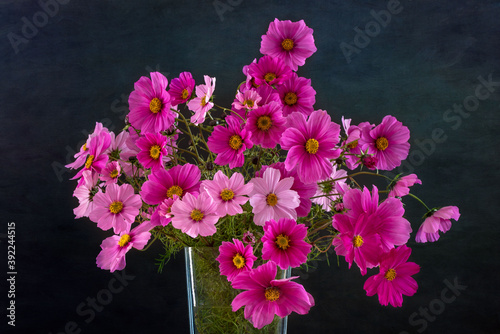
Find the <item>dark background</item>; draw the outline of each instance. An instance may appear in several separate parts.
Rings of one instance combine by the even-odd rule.
[[[390,113],[411,129],[411,162],[405,165],[405,172],[415,172],[424,183],[413,190],[431,206],[459,205],[462,216],[437,243],[420,245],[410,242],[413,252],[411,260],[421,265],[418,292],[411,298],[405,297],[403,308],[381,307],[376,297],[367,297],[362,286],[367,277],[361,277],[357,269],[348,270],[344,260],[318,263],[312,272],[295,272],[317,303],[307,316],[289,316],[289,333],[404,333],[499,333],[498,255],[499,251],[498,166],[500,85],[491,87],[494,91],[486,100],[473,100],[480,77],[500,83],[500,1],[419,1],[401,0],[399,12],[347,61],[340,47],[342,42],[354,45],[357,27],[362,30],[373,18],[369,11],[387,10],[388,1],[285,1],[219,0],[227,11],[218,13],[213,1],[67,1],[48,8],[49,17],[37,1],[0,0],[0,166],[1,268],[0,299],[0,327],[12,331],[4,314],[7,306],[7,222],[16,222],[16,333],[79,333],[188,333],[188,316],[183,256],[176,257],[160,275],[154,263],[160,249],[157,244],[145,252],[132,251],[127,255],[126,284],[92,318],[87,301],[103,295],[115,276],[94,266],[101,241],[108,235],[86,219],[75,220],[72,211],[78,201],[71,196],[76,183],[68,180],[74,174],[62,169],[99,121],[118,133],[122,127],[128,98],[136,80],[154,70],[162,71],[170,80],[183,71],[190,71],[199,85],[204,74],[217,77],[216,102],[229,107],[236,86],[244,79],[240,68],[259,56],[260,40],[274,18],[305,21],[313,30],[318,50],[297,73],[310,79],[317,93],[315,109],[326,109],[337,123],[343,114],[356,124],[364,120],[379,124],[383,116]],[[407,198],[407,216],[416,231],[425,212],[417,202]],[[442,296],[453,297],[445,282],[465,286],[451,303],[442,303]],[[446,111],[465,102],[473,111],[461,114]],[[443,133],[440,143],[430,141],[435,131]],[[417,313],[430,309],[427,320]],[[37,31],[24,27],[37,21]],[[8,41],[16,37],[19,45]]]

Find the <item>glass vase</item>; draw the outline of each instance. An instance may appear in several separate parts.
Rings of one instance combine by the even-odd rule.
[[[190,329],[190,334],[216,334],[220,333],[227,334],[252,333],[287,334],[287,317],[283,318],[276,316],[273,322],[261,329],[254,328],[250,322],[244,318],[243,307],[236,312],[232,312],[231,303],[234,298],[240,291],[233,289],[225,276],[220,275],[219,264],[216,260],[219,253],[216,247],[185,247],[186,274]],[[284,271],[278,268],[277,278],[289,278],[291,273],[289,269]]]

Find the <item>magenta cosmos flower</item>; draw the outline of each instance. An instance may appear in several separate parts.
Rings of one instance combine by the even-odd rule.
[[[74,157],[76,160],[72,163],[65,165],[66,168],[77,169],[81,167],[86,161],[89,153],[90,142],[93,137],[99,136],[102,132],[109,133],[108,129],[104,127],[102,123],[96,121],[96,125],[93,133],[88,136],[88,138],[82,147],[81,147],[79,152],[74,155]],[[110,135],[112,134],[111,132]]]
[[[172,225],[178,229],[195,239],[198,235],[203,236],[208,236],[213,235],[216,231],[215,225],[220,217],[215,214],[216,205],[206,192],[201,192],[197,197],[187,192],[182,199],[174,202],[171,208],[172,220]]]
[[[187,102],[191,96],[195,86],[195,81],[192,76],[191,72],[181,72],[178,78],[175,78],[171,81],[169,91],[168,91],[171,97],[171,103],[173,107],[179,104]]]
[[[94,207],[88,218],[97,223],[98,227],[104,230],[109,230],[112,226],[115,234],[129,231],[131,226],[139,212],[142,205],[141,197],[134,193],[133,187],[128,184],[124,184],[120,186],[116,184],[111,184],[106,187],[106,192],[99,191],[93,198]]]
[[[244,151],[253,147],[253,144],[251,138],[251,134],[247,129],[241,129],[239,120],[234,116],[226,116],[227,128],[221,125],[214,127],[213,131],[208,139],[207,143],[210,150],[217,155],[214,163],[222,166],[228,164],[230,169],[243,166],[244,162]]]
[[[197,196],[199,192],[201,173],[200,169],[196,166],[192,164],[186,164],[184,165],[178,165],[173,167],[168,170],[162,169],[152,171],[152,174],[148,176],[148,180],[142,186],[140,194],[146,204],[153,205],[159,204],[168,198],[172,198],[176,195],[182,198],[187,192]]]
[[[404,176],[397,179],[394,183],[390,185],[390,190],[388,196],[391,197],[401,197],[409,194],[409,187],[413,186],[415,183],[422,184],[421,180],[418,179],[416,174],[409,174],[411,175]]]
[[[408,141],[410,137],[409,129],[400,122],[393,116],[388,115],[383,118],[382,123],[372,129],[365,127],[362,130],[361,138],[359,139],[359,143],[364,151],[368,150],[368,154],[373,154],[377,161],[377,168],[383,170],[391,170],[399,166],[404,159],[408,156],[410,145]]]
[[[146,133],[143,137],[139,138],[136,142],[136,144],[141,151],[137,154],[137,158],[142,165],[146,168],[150,168],[153,170],[163,169],[163,157],[167,155],[167,151],[165,147],[167,141],[166,137],[159,133]]]
[[[241,273],[252,269],[254,262],[257,258],[253,253],[253,247],[250,245],[245,246],[239,239],[233,239],[233,243],[224,241],[219,248],[219,255],[216,259],[220,264],[219,268],[220,270],[220,274],[227,277],[228,281],[232,282],[236,276],[237,276]]]
[[[166,199],[156,207],[151,217],[150,221],[153,226],[160,226],[158,225],[164,226],[168,225],[171,221],[172,216],[171,212],[171,208],[173,204],[179,197],[176,195],[174,195],[173,198],[168,198]]]
[[[300,113],[296,112],[288,116],[288,123],[289,127],[283,134],[281,140],[281,147],[285,150],[289,151],[285,160],[285,166],[288,171],[297,168],[298,175],[302,182],[309,183],[328,178],[332,174],[333,166],[329,160],[339,158],[341,151],[335,148],[339,141],[340,130],[340,126],[332,121],[326,111],[318,110],[312,113],[306,121],[306,116]]]
[[[129,102],[130,112],[128,115],[128,119],[132,126],[144,133],[149,132],[160,132],[169,129],[174,123],[175,119],[175,115],[170,109],[171,105],[170,96],[166,89],[168,82],[167,78],[162,74],[157,72],[150,73],[151,79],[143,76],[134,84],[134,91],[130,94],[128,102]]]
[[[260,145],[264,148],[274,148],[279,142],[282,134],[286,129],[285,125],[286,121],[282,114],[281,105],[275,102],[272,102],[249,112],[247,122],[245,127],[252,135],[252,142],[255,144]]]
[[[279,58],[274,58],[270,56],[263,56],[255,63],[250,64],[248,68],[248,73],[253,79],[255,85],[280,85],[285,81],[289,79],[292,74],[292,70]]]
[[[281,218],[288,218],[297,219],[296,209],[300,203],[299,197],[297,192],[290,189],[294,182],[292,177],[280,179],[281,174],[279,170],[272,168],[268,168],[263,172],[262,177],[256,177],[250,180],[253,185],[253,189],[250,195],[250,203],[253,207],[254,219],[254,223],[263,227],[265,222],[272,219],[277,220]]]
[[[72,179],[79,179],[77,187],[81,186],[85,181],[81,178],[83,171],[88,170],[93,174],[100,174],[105,167],[109,159],[109,157],[106,152],[111,143],[111,137],[108,131],[101,131],[98,135],[91,138],[89,142],[88,149],[84,166]]]
[[[250,195],[250,204],[252,205],[254,216],[254,223],[263,227],[266,221],[273,219],[277,220],[281,218],[288,218],[297,219],[297,211],[295,210],[300,204],[299,195],[295,190],[291,190],[293,183],[293,178],[289,177],[282,179],[280,171],[274,168],[268,168],[262,173],[262,177],[256,177],[250,180],[253,185],[253,189]]]
[[[269,167],[280,170],[280,179],[292,177],[294,181],[290,189],[295,191],[299,194],[300,204],[296,209],[297,215],[299,217],[304,217],[308,215],[311,209],[312,203],[311,198],[315,193],[318,187],[316,183],[303,183],[299,178],[295,170],[287,171],[283,162],[278,162],[268,166],[262,166],[261,170],[256,172],[256,177],[261,177],[263,172]]]
[[[243,212],[241,205],[245,204],[248,200],[247,194],[248,196],[254,186],[250,183],[245,185],[243,175],[237,172],[232,174],[230,179],[223,172],[219,170],[214,176],[212,180],[204,180],[201,184],[201,188],[206,191],[216,204],[216,214],[222,217],[227,214],[233,216]]]
[[[285,270],[289,267],[297,267],[306,262],[307,258],[312,246],[304,240],[307,235],[307,227],[302,224],[298,224],[294,219],[282,218],[277,221],[271,220],[266,222],[264,229],[262,256],[262,260],[270,260],[277,264],[281,269]]]
[[[119,236],[112,236],[104,240],[101,245],[101,251],[97,257],[96,263],[99,268],[109,270],[112,272],[124,269],[126,265],[125,256],[128,251],[132,248],[142,250],[149,240],[151,235],[149,231],[152,227],[147,221],[133,228],[130,232],[124,232]]]
[[[191,122],[196,125],[203,123],[205,119],[206,113],[215,105],[210,100],[213,94],[215,88],[216,78],[204,75],[205,85],[200,85],[196,86],[196,97],[187,103],[189,109],[195,113],[191,118]]]
[[[310,79],[299,77],[294,71],[291,77],[277,88],[283,105],[283,116],[287,116],[293,112],[300,112],[307,116],[309,116],[314,110],[313,106],[315,103],[315,99],[316,91],[312,88]]]
[[[235,312],[245,305],[244,317],[251,322],[254,327],[260,329],[274,320],[274,316],[277,315],[282,318],[294,312],[301,314],[307,314],[312,306],[314,306],[314,300],[311,294],[307,293],[302,285],[290,280],[296,277],[281,279],[275,279],[277,272],[276,264],[272,262],[268,262],[256,268],[242,273],[233,280],[232,284],[233,288],[238,289],[245,290],[235,297],[232,303],[232,310]]]
[[[380,270],[379,274],[369,277],[365,283],[364,288],[368,296],[372,296],[378,294],[380,304],[386,306],[390,304],[395,307],[402,307],[403,295],[410,296],[414,295],[417,290],[418,286],[417,282],[411,276],[419,272],[420,268],[416,263],[407,262],[412,250],[405,245],[401,246],[391,250],[382,257],[380,263]]]
[[[416,241],[420,243],[431,242],[437,241],[440,237],[439,232],[440,231],[444,233],[448,231],[451,227],[451,219],[458,221],[460,215],[458,207],[454,206],[448,206],[437,209],[439,210],[433,209],[426,215],[427,217],[422,224],[418,230],[416,236]]]
[[[304,65],[305,59],[309,57],[317,51],[314,41],[313,34],[313,29],[306,26],[304,21],[292,22],[288,20],[281,21],[277,19],[270,23],[269,28],[266,34],[262,36],[260,53],[282,59],[292,70],[297,71],[298,67]]]

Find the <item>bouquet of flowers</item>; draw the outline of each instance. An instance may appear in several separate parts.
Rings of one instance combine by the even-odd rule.
[[[73,179],[79,180],[74,195],[80,202],[74,210],[76,218],[87,217],[103,230],[112,230],[114,235],[104,240],[96,262],[100,268],[112,271],[124,269],[126,253],[133,248],[143,250],[155,241],[163,242],[164,252],[159,260],[160,269],[176,253],[186,247],[216,247],[219,272],[238,292],[232,303],[233,312],[244,307],[244,315],[256,329],[268,325],[276,316],[285,317],[293,311],[305,315],[314,304],[313,296],[291,278],[276,279],[277,270],[307,266],[308,261],[322,257],[332,246],[337,256],[343,256],[350,267],[354,263],[363,275],[374,269],[364,285],[368,297],[377,294],[381,305],[402,306],[403,295],[412,296],[418,285],[412,276],[420,271],[418,265],[408,260],[412,250],[406,246],[412,231],[411,223],[404,217],[403,197],[408,196],[419,200],[425,207],[424,219],[415,235],[416,242],[434,242],[451,227],[451,219],[458,220],[460,215],[457,207],[430,208],[410,192],[410,187],[421,182],[415,174],[390,177],[378,171],[392,171],[408,156],[410,130],[391,115],[384,116],[379,124],[363,122],[353,126],[351,119],[341,118],[341,125],[333,121],[327,111],[314,108],[316,93],[309,79],[298,76],[297,71],[316,50],[312,30],[302,21],[294,22],[275,19],[262,39],[260,51],[263,56],[243,67],[244,80],[237,88],[231,107],[218,106],[214,101],[215,77],[204,75],[204,83],[196,85],[191,73],[185,71],[170,81],[158,71],[139,79],[129,97],[129,111],[124,129],[117,136],[99,123],[68,168],[79,169]],[[360,175],[387,180],[388,187],[381,191],[373,184],[361,185],[358,179]]]

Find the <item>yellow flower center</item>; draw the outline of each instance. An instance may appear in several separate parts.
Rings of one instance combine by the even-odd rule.
[[[228,201],[234,198],[234,193],[231,189],[225,188],[221,191],[220,196],[223,201]]]
[[[308,153],[312,154],[316,154],[319,148],[319,142],[315,139],[312,138],[308,139],[305,145],[305,148]]]
[[[281,44],[282,48],[286,51],[289,51],[293,49],[294,45],[294,44],[293,40],[289,39],[284,39]]]
[[[249,108],[252,108],[254,105],[254,101],[252,100],[246,100],[242,103],[245,105]]]
[[[362,246],[364,242],[363,238],[359,235],[355,235],[357,236],[354,236],[352,242],[353,242],[353,246],[358,248]]]
[[[88,150],[86,142],[82,147],[82,148],[83,151],[87,151]]]
[[[183,89],[181,93],[182,100],[183,99],[187,99],[189,97],[189,93],[187,89]]]
[[[275,79],[276,79],[276,74],[274,73],[266,73],[264,77],[265,81],[269,83],[270,82]]]
[[[241,148],[242,144],[242,140],[241,136],[237,135],[232,135],[229,140],[229,144],[232,149],[237,150]]]
[[[114,169],[116,170],[112,170],[109,174],[109,177],[114,178],[116,178],[117,177],[119,173],[117,169]]]
[[[204,215],[200,210],[196,209],[192,210],[190,215],[191,219],[197,222],[201,221],[203,219]]]
[[[280,290],[276,287],[267,287],[265,291],[265,298],[268,300],[273,302],[279,299],[280,295]]]
[[[200,102],[201,106],[204,107],[207,103],[206,99],[206,95],[204,96],[203,97]]]
[[[122,211],[123,207],[123,203],[120,201],[114,201],[109,205],[109,209],[111,213],[116,214],[117,214]]]
[[[391,281],[395,279],[397,275],[395,269],[390,269],[385,273],[384,277],[388,280]]]
[[[273,193],[271,193],[267,195],[266,199],[266,203],[271,206],[275,206],[277,204],[278,200],[277,196]]]
[[[180,187],[176,185],[172,186],[167,190],[167,197],[169,198],[173,198],[173,195],[178,195],[176,196],[182,197],[183,191],[184,190]]]
[[[85,167],[85,168],[90,169],[90,167],[91,167],[95,157],[93,156],[95,155],[89,155],[86,160]]]
[[[157,98],[153,98],[150,102],[150,111],[155,114],[162,110],[162,102]]]
[[[119,241],[118,244],[120,247],[124,247],[125,246],[130,242],[131,238],[129,234],[125,234],[121,236]]]
[[[387,138],[383,137],[379,137],[376,141],[376,146],[378,150],[383,151],[387,148],[389,144]]]
[[[296,104],[298,99],[296,94],[293,92],[289,92],[285,94],[284,100],[287,105],[291,106]]]
[[[286,235],[281,234],[277,236],[275,242],[278,247],[283,250],[285,250],[290,247],[289,243],[290,241],[288,236]]]
[[[272,125],[272,122],[270,117],[266,116],[260,116],[257,120],[257,126],[259,130],[265,131],[269,130]]]
[[[240,269],[244,267],[245,265],[245,260],[238,252],[233,258],[233,263],[237,269]]]
[[[156,145],[154,145],[150,147],[149,154],[151,158],[157,160],[159,158],[161,150],[160,146]]]
[[[354,140],[356,141],[353,141],[348,144],[347,145],[348,148],[353,149],[357,147],[358,145],[358,140]]]

